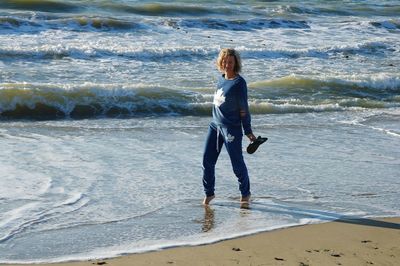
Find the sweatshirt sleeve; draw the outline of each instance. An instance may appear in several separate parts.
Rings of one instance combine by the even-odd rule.
[[[245,135],[251,134],[252,133],[251,124],[251,117],[248,104],[247,87],[247,85],[244,79],[239,84],[239,102],[240,116],[243,128]]]

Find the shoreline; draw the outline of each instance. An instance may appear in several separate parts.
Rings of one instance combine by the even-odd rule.
[[[192,246],[173,247],[156,251],[124,255],[115,258],[83,261],[77,261],[58,263],[28,264],[0,264],[9,266],[20,265],[70,266],[113,265],[117,266],[134,265],[260,265],[389,265],[395,265],[400,259],[400,217],[392,218],[365,218],[341,219],[325,223],[303,225],[274,230],[216,242],[216,243]]]

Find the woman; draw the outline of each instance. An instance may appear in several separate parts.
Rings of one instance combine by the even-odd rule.
[[[246,81],[238,74],[241,70],[241,61],[239,53],[233,49],[222,49],[219,54],[216,64],[219,71],[223,73],[219,78],[217,86],[217,90],[214,95],[213,108],[213,119],[209,126],[203,157],[203,182],[204,190],[206,195],[203,201],[203,205],[208,205],[215,196],[214,192],[215,180],[215,166],[223,144],[228,152],[234,172],[238,180],[242,203],[248,203],[250,199],[250,185],[247,168],[243,158],[242,147],[243,128],[244,133],[252,142],[256,139],[251,128],[251,119],[247,99],[247,88]]]

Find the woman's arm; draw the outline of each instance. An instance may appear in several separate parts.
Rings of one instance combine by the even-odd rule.
[[[247,87],[246,81],[242,80],[244,81],[240,83],[239,94],[239,108],[240,116],[245,135],[252,141],[256,139],[252,132],[251,125],[251,117],[248,104]]]

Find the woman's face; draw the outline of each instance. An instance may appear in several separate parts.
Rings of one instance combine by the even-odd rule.
[[[225,72],[231,73],[234,72],[235,66],[235,57],[231,55],[229,56],[227,56],[223,59],[222,64],[224,68]]]

